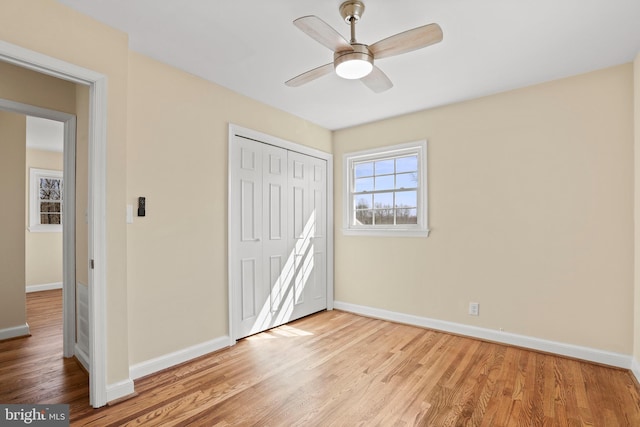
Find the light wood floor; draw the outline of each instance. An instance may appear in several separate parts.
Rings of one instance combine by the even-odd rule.
[[[233,347],[136,381],[138,396],[118,404],[95,410],[88,405],[86,376],[73,362],[61,360],[61,327],[50,325],[60,321],[60,302],[52,312],[42,306],[45,300],[59,298],[54,291],[29,295],[29,321],[34,336],[0,343],[0,403],[70,403],[72,425],[118,426],[124,425],[265,426],[353,425],[410,426],[640,426],[640,396],[635,381],[629,372],[564,358],[367,318],[338,311],[320,313],[282,327],[243,340]]]
[[[64,359],[62,349],[63,345],[62,330],[62,290],[54,290],[27,294],[27,321],[30,327],[31,337],[13,339],[0,342],[0,403],[67,403],[84,406],[88,405],[88,377],[74,359]]]

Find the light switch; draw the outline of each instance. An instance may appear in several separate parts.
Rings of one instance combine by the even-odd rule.
[[[131,224],[134,222],[133,220],[134,214],[133,216],[134,210],[133,205],[129,204],[126,207],[126,222],[127,224]]]

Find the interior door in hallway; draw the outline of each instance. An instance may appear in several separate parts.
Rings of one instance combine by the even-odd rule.
[[[238,339],[288,322],[326,308],[326,235],[326,212],[318,212],[326,207],[326,165],[325,161],[245,138],[236,136],[231,151],[232,174],[230,189],[231,212],[237,213],[237,221],[231,219],[229,237],[233,242],[230,258],[230,279],[232,283],[234,338]]]

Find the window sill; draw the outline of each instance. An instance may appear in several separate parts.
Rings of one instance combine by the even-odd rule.
[[[343,235],[348,236],[364,236],[387,237],[423,237],[425,238],[429,236],[430,230],[428,229],[366,229],[344,228],[342,230]]]
[[[62,231],[62,225],[35,225],[28,227],[28,231],[31,232],[54,232],[61,233]]]

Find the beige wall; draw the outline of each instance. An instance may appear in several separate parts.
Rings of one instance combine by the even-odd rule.
[[[0,197],[3,207],[11,206],[11,209],[0,209],[0,262],[0,331],[9,328],[22,326],[26,325],[25,284],[25,240],[24,236],[25,202],[25,191],[24,168],[26,157],[26,117],[22,115],[0,111],[0,182],[13,184],[0,186]]]
[[[627,354],[632,352],[633,316],[633,161],[632,68],[629,64],[336,132],[334,138],[336,209],[336,300],[486,328]],[[380,238],[343,236],[340,230],[342,214],[342,157],[345,152],[427,138],[428,142],[429,221],[432,232],[429,238]],[[480,302],[480,317],[467,316],[468,302]]]
[[[58,283],[62,283],[62,232],[32,232],[28,231],[30,198],[30,168],[46,169],[59,171],[63,171],[63,153],[31,149],[26,149],[26,161],[25,176],[26,190],[25,235],[25,276],[26,286]]]
[[[59,111],[71,114],[75,114],[74,84],[53,77],[47,76],[16,66],[0,61],[0,75],[3,77],[0,80],[0,98]]]
[[[3,0],[0,18],[0,40],[8,42],[103,74],[108,78],[107,99],[107,184],[106,216],[107,236],[106,304],[107,316],[107,380],[109,384],[128,378],[126,260],[126,230],[124,221],[126,176],[126,149],[128,42],[126,34],[108,27],[53,0]]]
[[[635,260],[634,295],[634,350],[633,354],[636,362],[640,363],[640,52],[636,57],[634,63],[634,111],[634,153],[635,167],[634,208],[635,230],[634,229],[635,241],[634,262]]]
[[[307,122],[135,53],[131,53],[129,60],[129,123],[127,160],[128,203],[136,206],[138,196],[146,197],[146,217],[134,217],[134,223],[128,226],[129,344],[131,364],[135,364],[185,348],[227,335],[227,165],[228,123],[233,123],[325,151],[331,150],[331,133]]]

